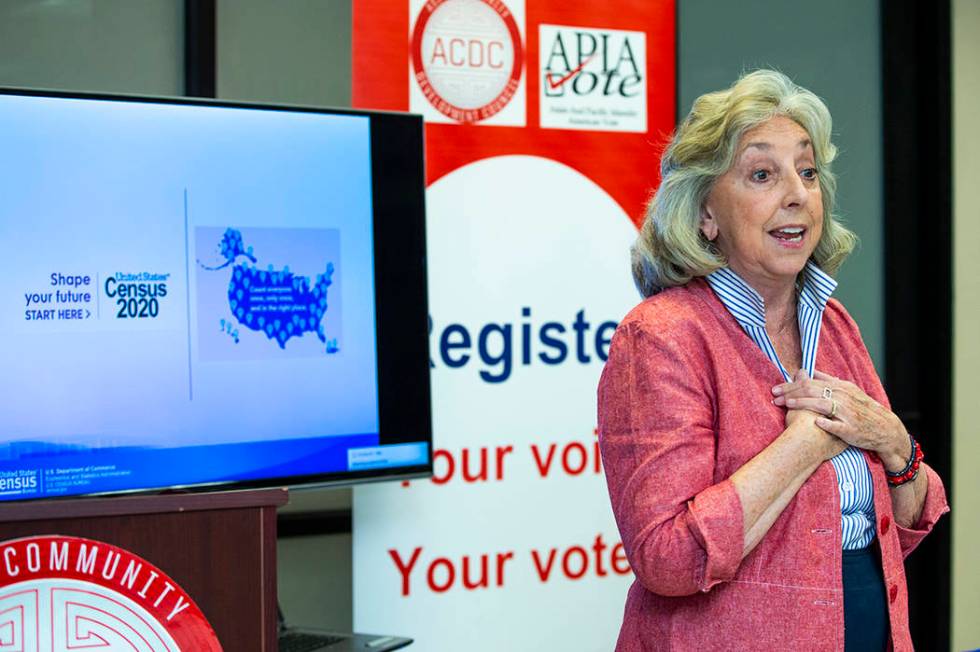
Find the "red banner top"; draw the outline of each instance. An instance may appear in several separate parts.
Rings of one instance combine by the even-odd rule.
[[[357,0],[353,8],[353,103],[356,107],[419,112],[426,116],[427,178],[429,185],[454,170],[476,160],[505,155],[540,156],[563,163],[593,180],[608,192],[637,224],[647,201],[659,182],[659,157],[675,125],[675,4],[673,0],[636,0],[613,3],[595,3],[578,0]]]

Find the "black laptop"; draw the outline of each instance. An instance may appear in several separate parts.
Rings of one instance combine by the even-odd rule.
[[[280,652],[386,652],[405,647],[412,643],[412,639],[403,637],[365,634],[344,634],[308,628],[293,627],[286,624],[280,607],[278,614],[278,639]]]

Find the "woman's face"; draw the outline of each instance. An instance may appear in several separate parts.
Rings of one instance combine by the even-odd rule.
[[[779,116],[746,132],[740,140],[733,166],[715,182],[702,211],[701,230],[726,256],[733,271],[757,289],[776,287],[793,282],[812,254],[822,234],[823,208],[813,149],[808,133],[790,118]]]

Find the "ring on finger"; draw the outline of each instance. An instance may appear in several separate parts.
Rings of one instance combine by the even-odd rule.
[[[828,386],[824,386],[822,395],[824,399],[833,400],[833,389]]]
[[[837,413],[838,408],[838,404],[836,400],[831,399],[831,405],[832,405],[830,413],[830,418],[835,418]]]

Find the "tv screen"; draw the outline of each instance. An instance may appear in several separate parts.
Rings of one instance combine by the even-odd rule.
[[[424,190],[421,119],[411,115],[189,101],[0,90],[0,246],[3,337],[0,341],[0,501],[188,487],[222,487],[351,482],[431,473],[431,423],[424,256]]]

